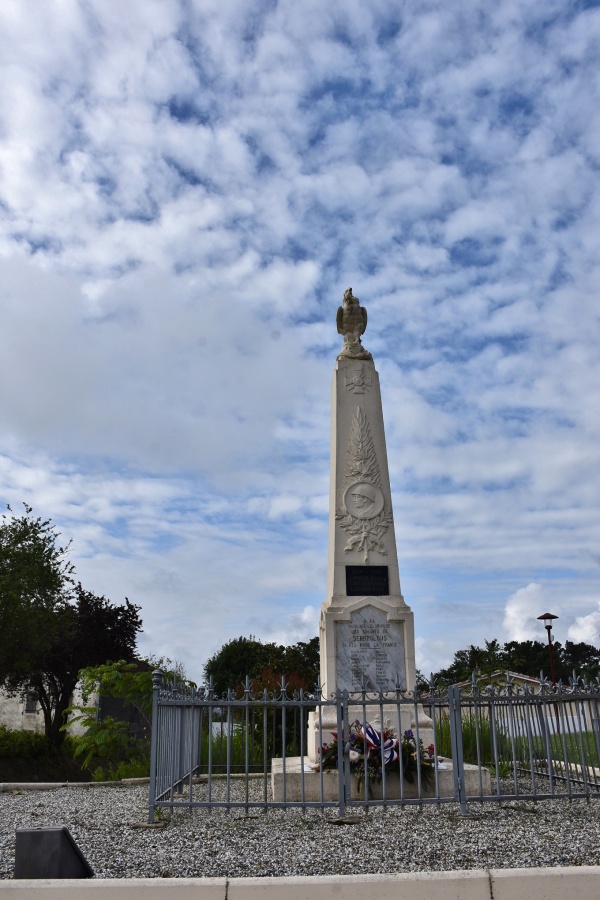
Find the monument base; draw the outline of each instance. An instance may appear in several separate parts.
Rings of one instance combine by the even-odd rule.
[[[321,790],[321,773],[314,770],[313,765],[308,758],[295,757],[285,759],[285,798],[287,802],[302,802],[302,780],[304,784],[304,800],[308,802],[336,802],[339,796],[338,775],[337,770],[324,770],[322,774],[322,794]],[[437,770],[438,782],[437,792],[434,780],[428,787],[423,782],[421,795],[423,799],[439,797],[444,798],[454,798],[454,785],[453,764],[451,759],[440,758]],[[475,798],[482,795],[489,795],[491,791],[490,772],[486,769],[481,769],[482,785],[480,789],[479,768],[474,765],[464,764],[465,788],[467,796]],[[399,774],[389,774],[386,778],[386,799],[395,800],[404,799],[419,799],[418,786],[404,780],[401,787]],[[273,757],[271,775],[272,794],[274,802],[283,802],[283,759]],[[352,774],[350,788],[351,800],[365,800],[364,783],[359,789],[357,776]],[[383,799],[383,784],[369,784],[369,799],[378,800]]]
[[[337,597],[322,605],[320,627],[321,683],[325,696],[331,696],[338,690],[347,690],[352,693],[364,690],[369,694],[381,691],[414,690],[415,681],[414,634],[413,613],[399,593],[387,596],[359,596]],[[365,566],[365,569],[386,568]]]

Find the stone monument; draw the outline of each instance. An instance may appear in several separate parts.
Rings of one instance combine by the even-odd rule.
[[[362,345],[361,338],[367,326],[367,312],[348,287],[337,315],[337,331],[344,336],[344,346],[337,359],[332,388],[331,456],[328,571],[326,600],[321,609],[320,632],[321,683],[325,697],[338,690],[359,691],[364,687],[369,691],[415,690],[415,663],[413,613],[401,594],[379,379],[372,356]],[[316,759],[318,724],[313,716],[309,726],[309,756]],[[419,715],[419,728],[431,728],[429,717]],[[330,724],[335,731],[335,723],[323,721],[323,731]],[[409,728],[414,722],[406,721],[402,728]]]
[[[361,337],[367,326],[367,313],[349,287],[337,315],[337,329],[344,338],[343,348],[337,359],[332,388],[331,465],[327,594],[321,610],[320,631],[321,680],[324,697],[330,697],[338,691],[359,692],[365,689],[370,697],[398,689],[409,692],[416,689],[413,614],[401,594],[379,380],[371,354],[362,346]],[[307,757],[272,758],[272,798],[309,801],[336,800],[339,788],[337,777],[323,778],[319,771],[320,738],[327,743],[338,729],[336,706],[323,706],[321,722],[317,712],[309,713]],[[419,704],[407,703],[401,714],[400,732],[416,725],[412,712],[416,713],[419,736],[425,746],[433,741],[432,722]],[[399,709],[395,703],[386,704],[384,696],[381,703],[368,707],[370,723],[377,732],[381,729],[380,710],[397,730]],[[454,797],[452,761],[439,758],[436,764],[439,797]],[[470,794],[479,791],[479,768],[465,765],[464,769]],[[349,718],[362,721],[363,707],[353,705],[350,699]],[[417,786],[404,782],[404,797],[417,797]],[[393,789],[391,780],[388,797],[400,797],[400,782]],[[484,770],[485,790],[489,791],[489,774]]]

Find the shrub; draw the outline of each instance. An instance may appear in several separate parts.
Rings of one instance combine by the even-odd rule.
[[[25,730],[9,730],[4,725],[0,725],[0,758],[17,758],[27,759],[43,757],[50,755],[52,751],[50,743],[45,735]]]
[[[106,760],[109,767],[125,759],[136,759],[144,756],[147,748],[147,742],[132,737],[129,731],[128,723],[106,716],[102,721],[98,721],[93,714],[89,714],[87,718],[80,716],[87,728],[85,734],[79,736],[74,739],[73,757],[77,759],[84,756],[82,767],[87,768],[95,757],[100,757]]]
[[[149,758],[140,758],[131,760],[119,762],[116,766],[109,766],[105,768],[101,766],[97,766],[92,773],[92,781],[96,782],[111,781],[117,781],[127,778],[143,778],[149,776]]]

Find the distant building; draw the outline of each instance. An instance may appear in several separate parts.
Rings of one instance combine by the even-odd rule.
[[[517,673],[507,670],[497,670],[487,675],[479,675],[477,678],[477,683],[480,689],[485,686],[493,684],[499,686],[506,685],[508,681],[511,684],[516,688],[522,688],[527,687],[535,694],[539,694],[541,689],[541,683],[539,678],[529,676],[521,673]],[[472,680],[466,680],[455,685],[468,692],[472,684]]]
[[[8,696],[4,690],[0,688],[0,724],[11,730],[24,730],[39,733],[44,733],[45,729],[42,709],[34,694]],[[69,733],[75,735],[83,734],[87,730],[78,723],[74,723],[68,728]],[[83,705],[83,700],[80,689],[76,688],[72,698],[72,705]],[[96,694],[89,699],[88,706],[97,707],[99,702]]]
[[[523,735],[530,733],[537,735],[544,734],[544,727],[551,733],[556,733],[562,730],[574,733],[585,732],[597,727],[598,717],[597,702],[578,697],[578,689],[563,684],[560,717],[550,691],[533,704],[528,704],[524,696],[523,703],[512,708],[518,711],[512,717],[505,714],[508,705],[503,700],[510,692],[500,690],[494,702],[497,717],[496,728],[507,733]],[[480,695],[485,695],[485,686],[492,686],[501,689],[509,684],[513,690],[513,696],[525,695],[525,688],[530,696],[539,696],[542,691],[541,679],[530,676],[505,670],[498,670],[488,675],[481,676],[476,680]],[[473,683],[469,680],[461,682],[456,685],[468,696]],[[462,718],[472,717],[472,709],[467,703],[462,708]],[[484,700],[483,704],[478,707],[482,718],[488,718],[489,712]],[[546,680],[546,686],[552,687]],[[545,718],[545,725],[540,723]]]

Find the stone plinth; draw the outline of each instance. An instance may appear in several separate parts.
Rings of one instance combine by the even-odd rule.
[[[308,802],[334,802],[338,800],[339,792],[337,771],[327,770],[323,771],[323,792],[321,796],[321,776],[319,771],[314,771],[311,762],[308,758],[297,757],[285,759],[286,783],[286,801],[297,802],[302,800],[302,776],[304,780],[304,799]],[[422,791],[422,798],[439,796],[445,798],[454,797],[454,781],[452,760],[444,758],[438,768],[438,780],[439,790],[436,795],[435,781],[427,788],[423,784]],[[386,798],[391,800],[406,799],[418,799],[417,784],[411,784],[404,780],[401,794],[399,774],[389,774],[386,779]],[[275,758],[272,760],[271,783],[274,802],[281,802],[283,798],[283,760]],[[474,799],[480,795],[479,770],[477,766],[464,764],[466,796]],[[364,800],[364,785],[359,791],[357,778],[354,774],[351,778],[351,800]],[[383,799],[383,785],[371,784],[369,788],[369,797],[374,800]],[[490,772],[486,769],[482,769],[483,795],[489,795],[491,791]]]

